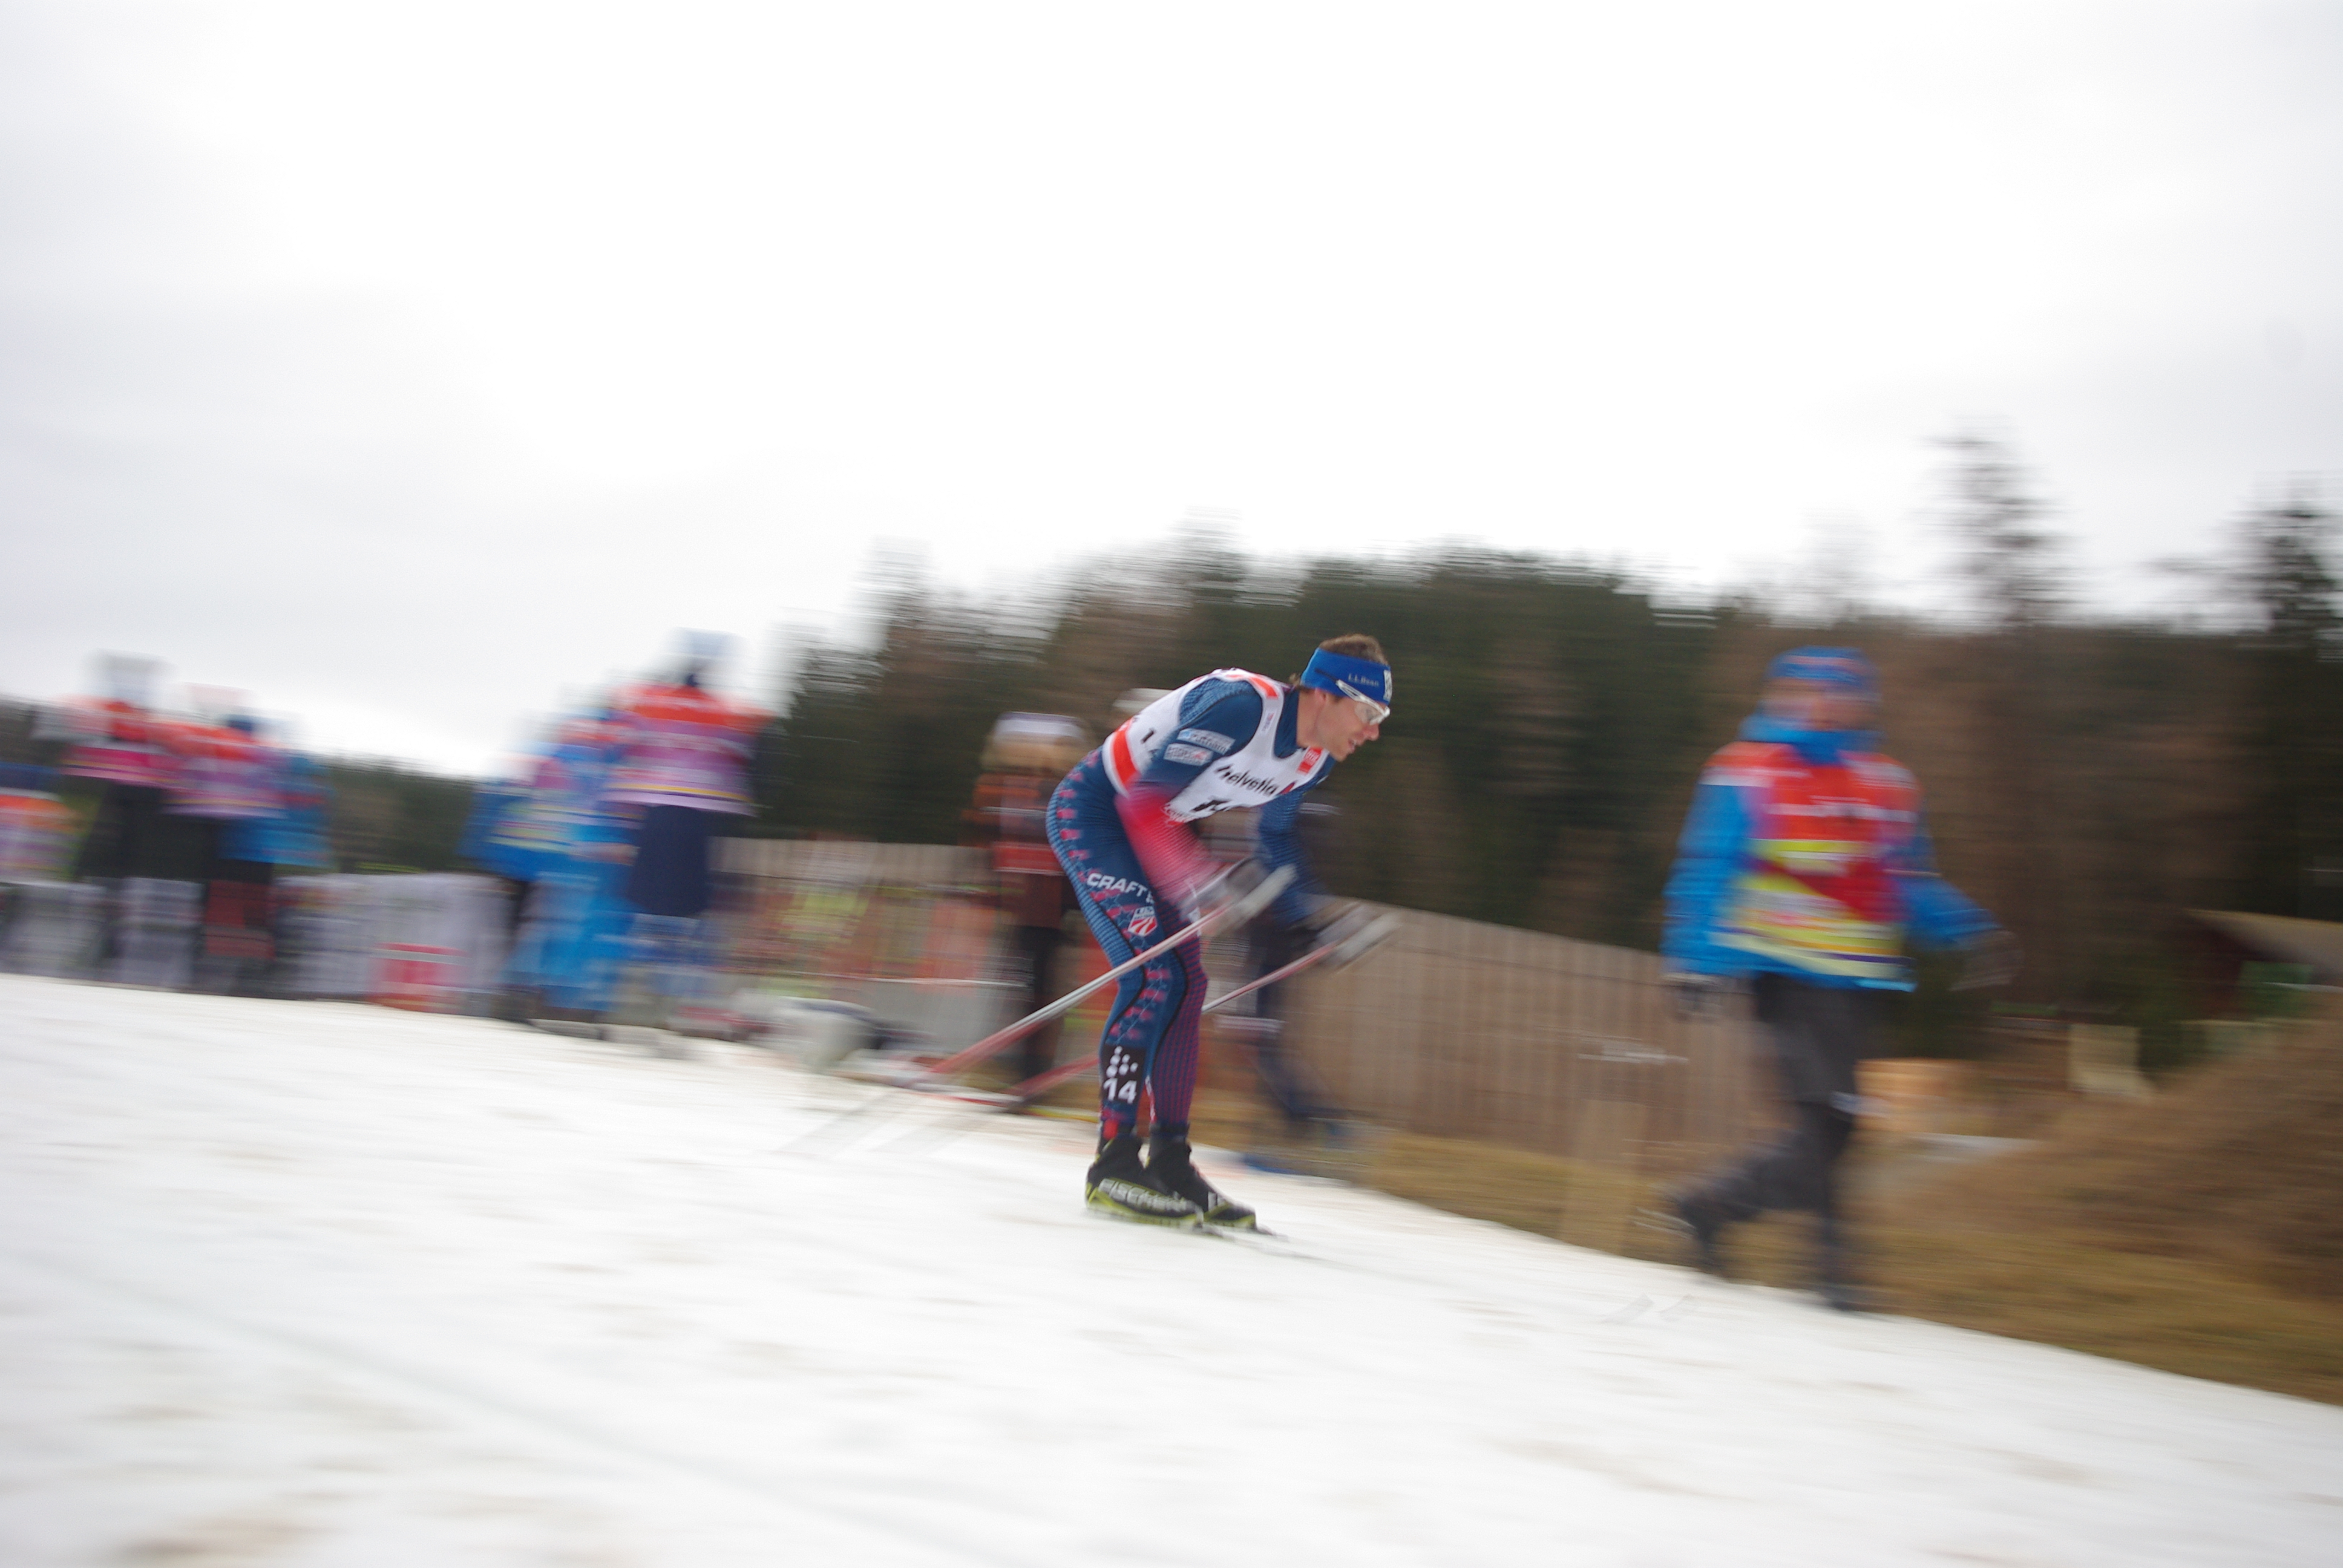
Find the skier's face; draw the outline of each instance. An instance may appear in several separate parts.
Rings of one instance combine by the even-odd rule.
[[[1330,752],[1338,760],[1346,759],[1362,745],[1380,736],[1380,719],[1364,702],[1313,689],[1303,691],[1303,720],[1310,732],[1298,737],[1305,743]]]
[[[1868,728],[1875,716],[1875,705],[1867,695],[1841,686],[1795,678],[1783,678],[1767,684],[1762,704],[1766,716],[1792,728],[1814,731],[1837,731]]]

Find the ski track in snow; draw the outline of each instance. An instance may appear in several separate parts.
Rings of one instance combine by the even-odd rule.
[[[2343,1411],[1905,1319],[1834,1317],[1795,1298],[1565,1246],[1368,1193],[1202,1161],[1287,1238],[1252,1245],[1108,1223],[1079,1206],[1087,1129],[980,1116],[928,1101],[837,1122],[871,1091],[795,1073],[755,1050],[701,1045],[684,1061],[491,1023],[347,1006],[192,997],[0,978],[0,1564],[2304,1564],[2343,1563]]]

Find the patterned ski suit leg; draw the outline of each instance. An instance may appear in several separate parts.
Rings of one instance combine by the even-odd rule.
[[[1133,1130],[1141,1088],[1150,1093],[1156,1125],[1186,1128],[1197,1074],[1201,1016],[1207,984],[1199,943],[1191,940],[1163,953],[1121,979],[1100,1041],[1101,1133],[1109,1138]],[[1085,918],[1111,965],[1155,948],[1180,925],[1180,915],[1149,883],[1115,810],[1111,786],[1087,776],[1097,767],[1094,759],[1077,768],[1053,794],[1047,818],[1048,837],[1078,896]]]

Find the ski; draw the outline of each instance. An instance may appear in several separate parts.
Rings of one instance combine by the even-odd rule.
[[[1189,1233],[1230,1242],[1271,1255],[1316,1261],[1317,1255],[1310,1251],[1286,1233],[1263,1227],[1222,1227],[1201,1223],[1190,1229]]]

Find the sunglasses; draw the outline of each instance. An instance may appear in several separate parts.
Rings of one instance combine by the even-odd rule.
[[[1345,683],[1342,687],[1343,691],[1368,723],[1378,726],[1387,719],[1391,710],[1388,706],[1360,695]]]

